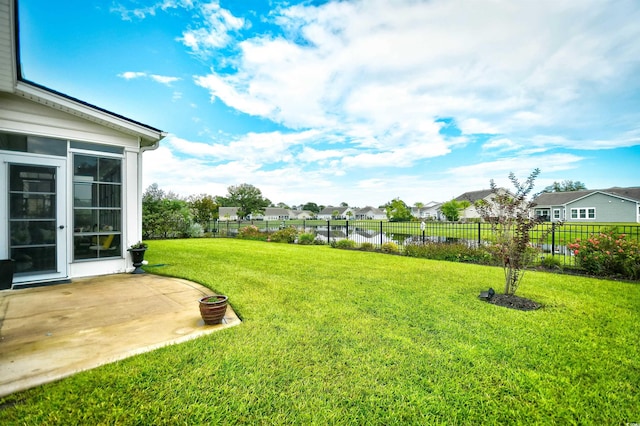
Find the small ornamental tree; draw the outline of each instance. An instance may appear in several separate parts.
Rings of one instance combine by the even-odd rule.
[[[460,218],[460,213],[466,209],[472,204],[467,200],[458,201],[454,199],[449,201],[442,204],[440,209],[445,216],[448,221],[457,222]]]
[[[509,179],[515,188],[515,193],[510,193],[498,188],[493,180],[489,181],[493,197],[491,201],[480,200],[474,205],[484,221],[490,223],[495,239],[495,248],[503,266],[505,277],[505,285],[504,294],[513,295],[521,282],[526,268],[532,261],[534,251],[530,243],[530,232],[541,222],[542,218],[530,216],[530,210],[536,204],[527,198],[534,187],[535,180],[541,171],[536,168],[529,176],[524,184],[520,183],[513,173],[509,173]]]

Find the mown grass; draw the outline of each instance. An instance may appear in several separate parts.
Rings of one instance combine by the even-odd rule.
[[[479,301],[476,294],[490,286],[501,288],[503,277],[499,268],[334,249],[327,246],[305,246],[222,239],[150,241],[147,258],[151,264],[167,264],[146,270],[195,280],[227,295],[244,324],[186,343],[157,350],[2,399],[1,424],[35,424],[513,424],[621,424],[640,421],[640,286],[636,284],[529,271],[518,294],[545,304],[541,310],[525,312],[506,309]]]

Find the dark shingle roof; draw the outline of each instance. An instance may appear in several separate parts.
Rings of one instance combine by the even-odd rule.
[[[559,192],[543,193],[538,196],[534,201],[537,206],[542,206],[563,205],[596,192],[608,193],[637,201],[640,201],[640,187],[631,187],[627,188],[613,187],[614,188],[591,190],[577,191]]]
[[[457,201],[465,201],[463,200],[469,201],[472,203],[479,200],[483,199],[492,193],[493,192],[489,189],[484,189],[486,190],[474,191],[466,192],[454,199]]]

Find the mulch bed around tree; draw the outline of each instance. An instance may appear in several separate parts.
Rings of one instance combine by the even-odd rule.
[[[535,310],[541,307],[542,305],[533,301],[532,300],[513,295],[495,294],[488,303],[513,309],[526,311]]]

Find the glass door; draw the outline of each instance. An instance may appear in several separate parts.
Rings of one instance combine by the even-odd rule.
[[[15,270],[14,283],[65,278],[67,274],[65,214],[65,160],[38,158],[37,164],[25,163],[25,157],[11,156],[6,164],[8,180],[9,257],[15,261]]]

